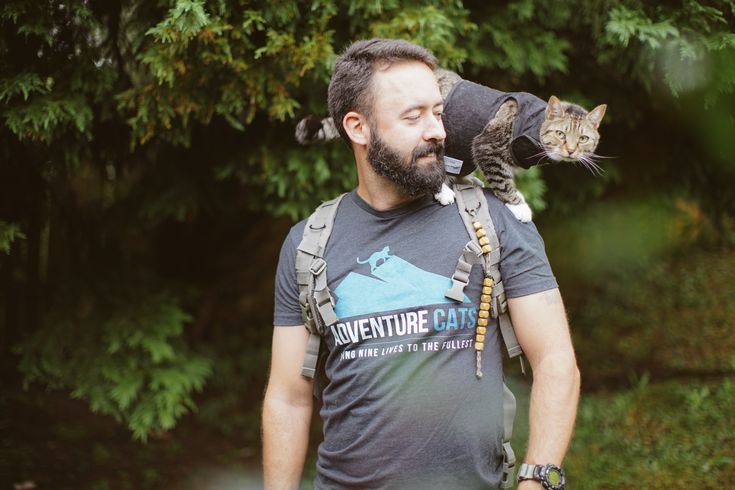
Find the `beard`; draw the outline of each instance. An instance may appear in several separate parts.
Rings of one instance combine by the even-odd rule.
[[[423,143],[415,148],[409,157],[405,157],[387,145],[380,137],[376,129],[371,128],[371,137],[368,147],[367,159],[370,164],[377,174],[396,184],[402,194],[409,197],[413,197],[425,194],[435,194],[440,190],[445,178],[445,169],[443,164],[444,146],[442,142],[430,141]],[[432,160],[419,164],[418,158],[434,155]]]

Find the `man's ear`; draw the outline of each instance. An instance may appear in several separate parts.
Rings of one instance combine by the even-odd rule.
[[[370,132],[366,117],[356,111],[351,111],[345,115],[342,121],[343,126],[348,136],[353,143],[360,145],[367,145]]]

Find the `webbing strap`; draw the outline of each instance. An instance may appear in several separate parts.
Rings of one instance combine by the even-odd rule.
[[[480,259],[486,276],[491,276],[493,280],[491,315],[498,320],[499,329],[510,358],[518,356],[522,353],[507,311],[507,303],[499,267],[500,259],[500,244],[489,212],[488,205],[481,186],[475,180],[465,179],[457,179],[454,187],[455,195],[460,214],[473,243],[477,240],[473,221],[481,221],[491,248],[490,253],[482,254]],[[516,399],[507,386],[503,383],[503,414],[504,430],[502,450],[503,455],[501,488],[513,488],[516,458],[510,443],[516,409]],[[467,246],[457,266],[456,276],[464,278],[465,267]],[[454,292],[457,282],[453,276],[453,288],[448,292]],[[455,293],[453,299],[462,300],[457,298]]]
[[[500,256],[500,244],[493,224],[482,188],[471,181],[463,180],[458,180],[454,187],[458,206],[467,231],[474,240],[475,236],[473,221],[480,221],[483,225],[492,250],[487,254],[483,255],[485,274],[493,277],[492,306],[493,317],[498,319],[499,328],[510,359],[523,353],[514,331],[507,310],[507,306],[503,283],[499,268]]]
[[[452,287],[445,292],[445,296],[459,302],[464,302],[464,289],[468,284],[471,271],[472,265],[482,262],[482,251],[478,244],[474,241],[470,240],[466,245],[463,253],[460,257],[454,273],[452,276]]]
[[[320,343],[320,336],[325,333],[327,327],[337,322],[337,317],[334,311],[334,301],[327,284],[326,263],[324,255],[339,204],[345,193],[335,199],[322,203],[307,220],[301,242],[297,248],[295,261],[297,281],[299,289],[299,301],[305,326],[310,334],[301,374],[312,379],[315,375]]]
[[[510,443],[513,427],[513,423],[516,411],[516,400],[510,389],[503,382],[503,402],[504,424],[504,433],[502,451],[503,451],[502,488],[512,488],[514,481],[514,469],[516,461],[515,455]]]
[[[314,378],[316,371],[316,367],[318,359],[321,338],[318,334],[310,333],[308,341],[301,373],[302,375],[310,378]]]

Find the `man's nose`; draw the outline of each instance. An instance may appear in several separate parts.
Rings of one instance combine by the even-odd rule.
[[[442,141],[446,138],[446,134],[441,118],[435,116],[431,117],[427,127],[424,133],[424,139],[428,141],[429,140],[433,140]]]

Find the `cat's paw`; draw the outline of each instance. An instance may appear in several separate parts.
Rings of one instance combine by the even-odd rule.
[[[518,204],[511,204],[507,203],[505,204],[519,221],[526,223],[532,221],[532,212],[529,206],[524,202]]]
[[[438,202],[444,206],[451,204],[455,202],[455,193],[446,184],[442,184],[441,190],[433,196]]]

